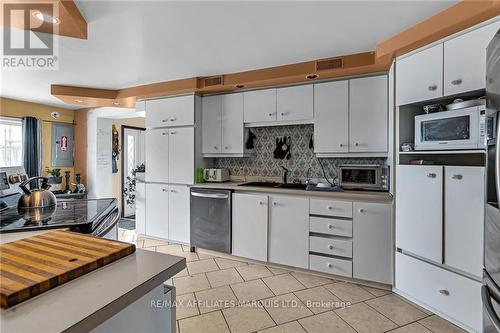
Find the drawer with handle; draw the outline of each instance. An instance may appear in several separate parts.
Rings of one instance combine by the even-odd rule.
[[[352,218],[352,202],[340,201],[331,200],[325,199],[310,199],[310,214],[317,215],[332,216]]]
[[[342,276],[348,277],[352,277],[352,261],[334,258],[325,257],[316,255],[309,255],[309,268],[312,270]]]
[[[309,220],[310,222],[310,232],[325,234],[347,237],[352,237],[352,220],[339,219],[333,218],[326,218],[311,216]]]
[[[320,237],[314,236],[310,236],[310,251],[330,255],[339,256],[343,257],[352,258],[352,240],[346,240],[330,238]]]

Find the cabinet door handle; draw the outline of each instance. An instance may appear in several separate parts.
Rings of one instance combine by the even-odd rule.
[[[452,177],[452,179],[460,180],[464,178],[463,177],[461,174],[454,174]]]
[[[328,226],[328,229],[333,229],[333,225],[332,224],[328,224],[327,228]]]
[[[165,123],[166,121],[167,123],[168,119],[162,119],[161,122]]]
[[[357,148],[359,145],[359,143],[356,142],[355,145]]]
[[[428,86],[428,90],[430,91],[434,91],[437,90],[437,85],[430,85],[432,86]]]
[[[328,249],[333,250],[334,248],[334,246],[330,244],[328,247]]]
[[[450,292],[448,290],[444,289],[440,289],[439,292],[439,293],[443,295],[448,296],[450,295]]]
[[[328,263],[327,266],[328,268],[332,268],[334,266],[330,263]]]
[[[338,145],[341,147],[345,146],[341,143]]]
[[[225,146],[225,149],[228,150],[230,149],[230,146]]]
[[[171,189],[170,191],[171,193],[175,193],[175,190]]]
[[[366,211],[362,208],[360,208],[359,211],[360,213],[364,213]]]
[[[453,85],[460,85],[462,83],[462,79],[460,78],[458,79],[452,80],[451,83]]]
[[[434,173],[430,173],[426,175],[428,176],[426,177],[431,178],[436,178],[436,174]]]
[[[278,203],[277,202],[273,202],[273,206],[278,206]]]
[[[328,211],[329,210],[332,210],[334,208],[331,206],[327,206]]]
[[[216,146],[212,147],[216,150],[219,148]]]
[[[172,122],[176,121],[176,118],[171,118],[170,121]]]
[[[167,189],[163,188],[162,191],[163,192],[167,192]]]
[[[170,135],[171,133],[172,135],[178,133],[175,131],[170,131]]]
[[[269,115],[270,117],[274,115],[276,113],[268,113],[268,117]]]
[[[264,202],[260,200],[258,203],[260,205],[264,205]]]
[[[164,136],[168,135],[168,132],[162,132],[163,137]]]

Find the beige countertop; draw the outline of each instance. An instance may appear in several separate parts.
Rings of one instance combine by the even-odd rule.
[[[327,198],[354,201],[365,201],[378,202],[391,203],[394,197],[388,192],[362,191],[324,192],[326,191],[309,191],[297,189],[291,189],[263,187],[239,186],[241,184],[246,182],[232,181],[219,183],[205,183],[197,184],[190,186],[193,188],[218,189],[223,189],[232,190],[240,192],[255,192],[270,193],[294,195],[299,195],[312,197]]]
[[[0,310],[0,331],[5,332],[71,332],[86,332],[96,327],[135,301],[179,272],[186,267],[185,258],[138,249],[135,253],[82,276],[10,308]]]

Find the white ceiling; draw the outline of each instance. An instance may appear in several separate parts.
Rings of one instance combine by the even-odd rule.
[[[50,95],[50,83],[114,89],[161,81],[197,76],[202,76],[241,71],[373,50],[377,43],[454,4],[454,1],[380,1],[266,2],[262,1],[230,2],[106,1],[77,1],[78,5],[88,24],[88,40],[59,37],[59,69],[50,71],[44,70],[2,70],[0,96],[52,105],[76,108],[81,106],[68,106]]]

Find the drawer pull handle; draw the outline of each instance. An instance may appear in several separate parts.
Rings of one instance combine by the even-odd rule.
[[[217,150],[219,148],[216,146],[214,146],[214,149]]]
[[[268,113],[268,117],[269,115],[270,117],[274,115],[276,113]]]
[[[328,247],[331,251],[332,250],[334,249],[334,246],[330,244]]]
[[[328,268],[332,268],[334,266],[330,263],[328,263],[327,266]]]
[[[439,292],[439,293],[443,295],[448,296],[450,295],[450,292],[448,290],[444,289],[440,289]]]
[[[436,174],[434,173],[430,173],[426,175],[428,176],[426,177],[431,178],[436,178]]]
[[[345,146],[341,143],[338,145],[341,147]]]
[[[462,83],[462,79],[460,77],[459,79],[453,80],[451,81],[452,85],[460,85]]]
[[[437,85],[432,85],[428,87],[428,89],[429,91],[433,91],[437,90]]]
[[[163,192],[167,192],[167,189],[163,188],[162,190]]]
[[[327,206],[328,211],[329,210],[332,210],[334,208],[331,206]]]
[[[168,119],[162,119],[161,121],[164,123],[168,121]]]
[[[170,134],[174,135],[175,134],[178,132],[174,131],[170,131]]]
[[[166,132],[162,132],[162,135],[165,136],[169,133]]]
[[[359,211],[360,213],[364,213],[366,211],[362,208],[360,208]]]
[[[278,203],[277,202],[273,202],[273,206],[278,206]]]
[[[356,142],[355,145],[357,148],[359,145],[359,143]]]
[[[328,229],[333,229],[333,225],[332,224],[328,224]]]
[[[454,174],[452,177],[452,179],[460,180],[464,177],[460,174]]]
[[[263,205],[265,203],[262,201],[257,202],[260,204],[258,205]]]

